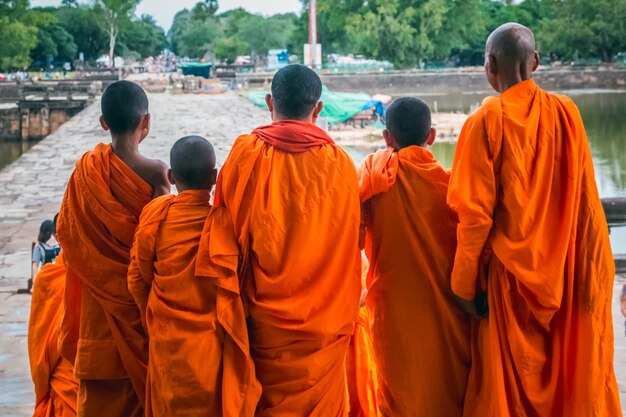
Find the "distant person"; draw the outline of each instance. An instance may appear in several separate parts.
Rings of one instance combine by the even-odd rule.
[[[48,263],[39,271],[32,290],[32,297],[28,327],[28,350],[30,365],[30,369],[35,391],[35,409],[33,417],[75,417],[77,413],[78,381],[75,377],[72,363],[62,357],[58,349],[59,329],[63,314],[63,300],[66,278],[66,269],[61,252],[56,258],[56,263]]]
[[[145,417],[194,416],[253,416],[261,391],[254,373],[254,366],[249,352],[247,328],[236,279],[237,256],[230,256],[230,270],[223,265],[213,265],[206,277],[196,275],[196,259],[204,225],[211,211],[210,196],[217,175],[215,154],[212,146],[205,138],[190,136],[178,140],[171,149],[170,182],[178,189],[179,195],[167,195],[156,198],[143,209],[134,239],[128,276],[128,287],[138,306],[149,338],[149,354]],[[221,208],[211,213],[211,218],[221,224],[227,223],[230,227],[228,238],[219,233],[212,234],[206,244],[210,252],[226,253],[230,250],[238,251],[227,209]]]
[[[358,171],[365,237],[365,253],[370,262],[367,284],[366,304],[369,315],[379,387],[377,402],[383,416],[433,416],[462,417],[467,378],[470,366],[470,320],[457,306],[449,283],[456,247],[456,214],[447,206],[446,199],[450,175],[426,148],[435,142],[436,131],[431,124],[431,114],[428,105],[418,98],[403,97],[394,101],[388,108],[384,136],[388,149],[368,155]]]
[[[242,259],[240,270],[241,293],[249,315],[250,344],[258,379],[264,387],[256,416],[309,416],[338,417],[347,414],[345,360],[357,315],[360,292],[360,252],[358,246],[360,212],[356,170],[350,157],[315,122],[324,105],[320,102],[322,84],[318,75],[306,66],[290,65],[279,70],[273,77],[272,93],[265,96],[273,122],[237,138],[218,177],[214,205],[226,208],[232,217]],[[198,257],[199,267],[204,258]]]
[[[62,204],[59,220],[59,240],[62,245],[67,266],[67,278],[64,315],[61,337],[61,354],[74,364],[76,375],[80,377],[78,413],[85,416],[129,417],[142,416],[147,364],[147,345],[139,311],[127,287],[127,274],[134,233],[143,207],[155,197],[170,193],[170,186],[167,177],[167,164],[147,158],[139,152],[139,144],[148,136],[150,129],[150,117],[147,96],[140,86],[128,81],[118,81],[108,86],[101,98],[101,124],[104,130],[111,132],[112,144],[99,144],[79,159],[69,181]]]
[[[60,251],[60,247],[57,243],[56,238],[56,233],[54,223],[52,220],[45,220],[41,223],[37,240],[33,245],[32,254],[31,281],[28,288],[32,288],[32,281],[43,266],[49,263],[54,263],[56,257]]]
[[[487,39],[485,68],[488,82],[501,95],[487,98],[465,123],[459,138],[449,186],[448,201],[461,220],[457,232],[458,243],[452,276],[452,288],[466,312],[480,317],[465,401],[464,417],[555,416],[621,416],[620,399],[613,367],[614,345],[611,304],[615,269],[605,216],[597,190],[592,157],[580,113],[570,98],[543,91],[531,78],[539,63],[534,37],[530,29],[515,23],[508,23],[497,28]]]

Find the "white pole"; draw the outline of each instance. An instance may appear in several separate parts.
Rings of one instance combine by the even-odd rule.
[[[317,30],[316,7],[316,0],[310,0],[309,17],[309,39],[311,59],[311,64],[312,68],[316,68],[318,63],[316,62]]]

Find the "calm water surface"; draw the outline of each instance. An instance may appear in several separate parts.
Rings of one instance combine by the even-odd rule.
[[[28,141],[24,142],[20,141],[3,141],[0,137],[0,170],[1,170],[15,160],[21,155],[27,151],[38,142],[34,141]]]

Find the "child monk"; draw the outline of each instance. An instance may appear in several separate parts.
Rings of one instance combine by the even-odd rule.
[[[322,86],[319,76],[309,68],[299,65],[290,65],[277,72],[272,80],[272,94],[265,97],[274,122],[237,139],[219,175],[216,188],[215,206],[226,208],[231,215],[242,258],[240,273],[242,296],[249,315],[250,343],[257,376],[264,389],[256,416],[306,416],[340,417],[347,412],[345,357],[357,314],[360,290],[360,253],[358,247],[359,222],[360,216],[356,170],[351,159],[315,122],[323,106],[320,101]],[[199,257],[199,266],[206,261]]]
[[[405,97],[395,100],[387,111],[384,136],[388,149],[369,155],[359,169],[360,198],[362,202],[365,227],[365,253],[370,262],[368,275],[366,305],[369,313],[379,386],[378,403],[382,416],[462,416],[466,383],[470,362],[470,344],[469,321],[455,303],[450,285],[456,242],[456,217],[446,204],[449,175],[425,148],[434,142],[436,133],[432,127],[430,110],[424,102],[416,98]]]
[[[28,348],[31,373],[35,389],[36,403],[33,417],[76,417],[78,390],[78,381],[74,376],[72,364],[61,356],[58,349],[59,329],[63,313],[63,297],[65,286],[66,271],[62,253],[56,257],[55,262],[44,265],[37,275],[33,285],[30,315],[28,326]],[[55,216],[53,229],[56,226],[57,215]]]
[[[78,407],[79,415],[92,416],[129,417],[142,415],[147,361],[147,347],[138,309],[127,287],[127,274],[132,241],[141,210],[155,196],[169,193],[166,164],[142,156],[138,149],[139,143],[147,137],[151,126],[147,95],[138,85],[126,80],[110,84],[103,94],[101,101],[102,114],[100,121],[103,129],[111,133],[112,144],[98,144],[78,161],[69,181],[60,212],[58,237],[64,252],[67,274],[64,315],[61,336],[61,354],[74,365],[76,375],[80,380]]]
[[[615,271],[606,220],[595,181],[592,157],[580,114],[571,99],[543,91],[531,77],[539,64],[533,33],[527,28],[514,22],[498,27],[487,39],[485,68],[488,81],[500,95],[488,98],[467,120],[459,137],[447,200],[459,217],[458,244],[452,278],[452,288],[464,309],[477,316],[476,298],[486,290],[489,314],[479,321],[476,348],[472,350],[472,366],[465,406],[465,417],[554,416],[622,416],[619,394],[613,367],[612,289]]]
[[[254,379],[253,366],[247,347],[247,332],[242,305],[237,292],[224,291],[219,274],[209,273],[207,277],[196,277],[195,263],[203,227],[211,210],[209,199],[217,175],[215,154],[212,145],[205,139],[194,135],[178,140],[171,149],[169,178],[180,194],[158,197],[148,204],[142,212],[131,252],[131,262],[128,275],[128,286],[140,310],[149,338],[149,360],[145,410],[147,417],[188,416],[253,416],[261,389]],[[228,376],[238,372],[247,362],[249,385],[228,383]],[[212,237],[211,246],[220,248],[230,244],[237,249],[230,221],[232,238],[221,242],[219,233]],[[232,338],[246,342],[246,348],[237,353],[244,363],[233,364],[232,352],[236,346]],[[235,298],[238,316],[224,309],[224,300],[230,303]],[[232,401],[239,397],[246,399],[243,403]],[[236,276],[231,283],[237,284]]]

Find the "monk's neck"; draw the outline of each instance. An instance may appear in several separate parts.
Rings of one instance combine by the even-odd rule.
[[[133,157],[140,154],[138,148],[140,140],[132,135],[127,136],[112,136],[112,151],[119,157],[123,160],[128,157]]]
[[[306,118],[300,119],[296,119],[283,117],[277,114],[273,115],[272,120],[273,122],[292,121],[303,122],[315,124],[315,120],[312,116],[312,115]]]
[[[505,78],[499,81],[499,85],[498,92],[501,94],[505,92],[511,88],[523,82],[531,79],[531,77],[523,76],[520,74],[515,74],[515,75]]]

